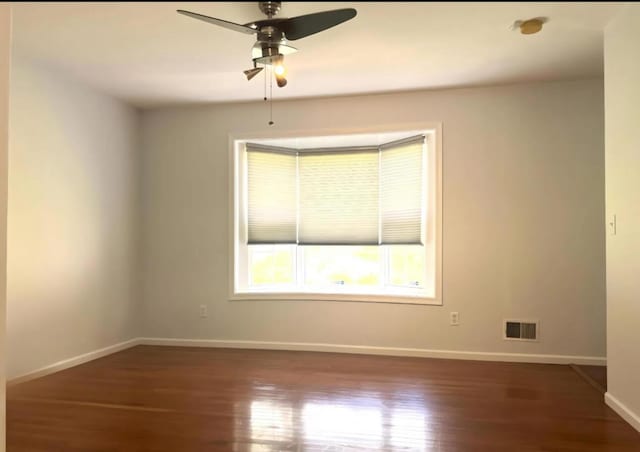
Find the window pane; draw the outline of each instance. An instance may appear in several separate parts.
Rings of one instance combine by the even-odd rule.
[[[421,244],[423,227],[422,221],[423,203],[423,187],[424,171],[423,167],[424,137],[399,145],[391,145],[382,150],[380,163],[381,175],[380,198],[381,216],[381,244]]]
[[[378,244],[379,220],[379,156],[377,150],[362,152],[344,152],[300,153],[299,158],[299,243],[312,245],[323,244],[330,245],[343,244],[347,245],[370,244]]]
[[[381,284],[381,252],[379,246],[303,246],[305,274],[305,286],[334,286],[338,285],[353,286],[376,286]]]
[[[248,215],[247,219],[248,229],[248,243],[296,243],[297,204],[296,191],[296,154],[252,151],[251,144],[247,144],[247,163]]]
[[[250,266],[249,273],[249,282],[250,286],[291,284],[295,283],[295,246],[281,245],[248,245]]]
[[[426,274],[426,252],[424,247],[420,245],[395,245],[389,247],[389,284],[394,285],[408,287],[424,287],[425,283],[424,279]]]

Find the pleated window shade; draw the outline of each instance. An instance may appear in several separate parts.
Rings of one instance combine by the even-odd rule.
[[[291,152],[278,152],[247,144],[248,183],[248,244],[286,243],[297,243],[297,159],[295,151]]]
[[[425,172],[423,165],[423,151],[424,137],[417,137],[381,146],[381,162],[380,166],[381,174],[380,198],[381,222],[381,244],[422,244],[422,215],[424,203],[423,192],[423,180]]]
[[[423,192],[424,165],[423,161],[424,135],[369,148],[343,148],[328,150],[299,150],[247,144],[248,178],[248,243],[296,243],[302,245],[368,245],[391,244],[422,244]]]
[[[299,168],[300,212],[298,237],[300,244],[378,244],[379,194],[379,157],[377,149],[356,152],[342,151],[313,153],[299,152]]]

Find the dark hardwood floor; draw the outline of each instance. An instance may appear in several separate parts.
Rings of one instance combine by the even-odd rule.
[[[133,451],[353,451],[358,450],[519,452],[524,451],[640,451],[640,435],[604,404],[601,396],[568,366],[425,359],[320,353],[139,346],[92,362],[7,389],[8,452]]]
[[[598,366],[580,365],[578,366],[573,366],[574,370],[589,382],[595,388],[603,394],[607,391],[607,366]]]

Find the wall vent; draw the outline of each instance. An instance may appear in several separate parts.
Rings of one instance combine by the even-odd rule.
[[[539,321],[535,320],[536,321],[510,320],[505,320],[503,325],[504,339],[509,340],[532,341],[537,341],[539,337]]]

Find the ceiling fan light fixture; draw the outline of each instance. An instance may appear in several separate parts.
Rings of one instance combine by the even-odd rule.
[[[280,76],[284,76],[286,73],[286,69],[284,65],[284,56],[282,55],[278,55],[273,58],[272,62],[273,66],[274,74],[276,77]]]
[[[260,41],[256,42],[252,48],[251,55],[252,59],[254,60],[262,58],[262,59],[278,55],[288,55],[296,52],[298,50],[296,48],[289,45],[287,41],[283,40],[277,42],[270,42]]]
[[[272,61],[273,69],[273,73],[277,83],[278,87],[282,88],[288,83],[285,77],[286,73],[286,68],[284,65],[284,56],[280,55],[276,55]]]
[[[283,64],[277,64],[274,68],[274,72],[276,76],[282,76],[285,74],[286,70]]]
[[[252,79],[253,78],[265,68],[261,67],[254,67],[254,68],[243,71],[248,81]]]
[[[285,86],[286,86],[287,82],[286,78],[284,76],[280,75],[275,75],[277,86],[281,88]]]

